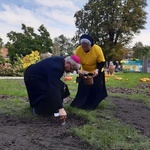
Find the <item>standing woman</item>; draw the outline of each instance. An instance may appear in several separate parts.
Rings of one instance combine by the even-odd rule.
[[[98,45],[94,44],[93,38],[90,36],[85,34],[81,36],[79,41],[80,43],[80,45],[76,48],[75,53],[80,59],[81,63],[81,68],[82,69],[78,70],[79,78],[78,83],[79,81],[77,93],[74,100],[72,101],[71,106],[73,107],[90,110],[94,110],[105,97],[107,97],[107,93],[105,83],[104,69],[105,61],[104,55],[101,48]],[[93,77],[93,84],[91,85],[86,85],[84,82],[84,73],[87,72]]]

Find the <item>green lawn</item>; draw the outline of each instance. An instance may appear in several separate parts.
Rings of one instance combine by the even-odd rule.
[[[74,135],[78,136],[86,141],[90,144],[93,145],[101,150],[110,150],[108,149],[118,150],[122,149],[123,150],[150,150],[150,139],[144,135],[140,135],[137,130],[130,126],[121,124],[112,114],[111,110],[115,107],[114,104],[110,103],[106,97],[106,100],[101,102],[97,109],[93,111],[88,111],[72,108],[67,104],[65,105],[66,111],[67,109],[68,114],[72,113],[78,116],[82,117],[87,120],[87,124],[84,125],[79,128],[72,128],[71,130]],[[19,79],[17,80],[5,79],[0,80],[0,96],[1,94],[0,101],[0,114],[14,115],[19,116],[29,117],[33,117],[30,111],[29,105],[27,101],[26,102],[27,96],[27,92],[26,92],[23,80]],[[150,78],[150,74],[138,73],[116,73],[115,76],[111,76],[107,78],[106,86],[110,88],[122,88],[142,91],[143,92],[149,92],[149,89],[139,88],[140,83],[142,82],[138,81],[142,78]],[[149,97],[141,94],[134,94],[134,93],[129,96],[125,94],[119,93],[114,93],[108,92],[109,96],[112,97],[130,98],[132,100],[141,100],[148,106],[150,106]],[[73,99],[76,93],[78,84],[75,81],[76,75],[73,75],[73,80],[69,81],[66,81],[69,87],[71,94],[71,96]],[[116,76],[122,78],[121,80],[115,80]],[[145,82],[141,83],[146,85],[146,84],[150,85],[150,82]],[[1,99],[5,96],[5,100]]]

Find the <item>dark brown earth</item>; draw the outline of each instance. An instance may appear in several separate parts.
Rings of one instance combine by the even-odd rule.
[[[0,150],[97,150],[88,144],[77,137],[73,136],[70,131],[71,127],[78,127],[86,123],[86,120],[80,118],[74,115],[68,114],[67,122],[65,126],[60,126],[59,119],[52,116],[48,117],[39,117],[36,119],[19,118],[11,116],[8,116],[0,114]],[[150,108],[145,105],[144,103],[139,100],[136,101],[114,97],[108,97],[108,100],[114,103],[117,106],[113,110],[114,116],[118,118],[123,123],[131,125],[137,129],[140,133],[150,137]],[[108,91],[111,92],[124,92],[124,94],[130,94],[131,92],[140,93],[139,91],[133,91],[129,89],[123,90],[120,88],[109,88]],[[8,98],[9,97],[0,94],[0,101]],[[149,85],[141,85],[142,88],[150,88]],[[146,95],[150,93],[147,91]]]
[[[70,133],[70,128],[73,126],[81,126],[84,122],[85,121],[80,119],[75,116],[68,116],[68,120],[69,120],[65,126],[60,126],[60,124],[59,119],[57,119],[53,117],[42,117],[36,120],[27,119],[23,118],[17,118],[10,116],[6,116],[0,115],[0,150],[90,150],[94,149],[85,142],[74,136]]]

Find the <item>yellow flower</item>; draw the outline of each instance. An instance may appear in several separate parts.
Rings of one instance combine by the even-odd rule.
[[[26,68],[32,64],[34,64],[38,61],[40,60],[40,53],[37,51],[33,51],[28,55],[24,56],[20,61],[22,64],[23,68]]]
[[[35,55],[38,56],[41,54],[37,51],[34,51]]]

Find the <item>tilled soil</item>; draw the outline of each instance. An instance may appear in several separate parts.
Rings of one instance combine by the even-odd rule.
[[[80,139],[74,136],[70,133],[70,128],[73,127],[80,126],[86,122],[82,119],[78,118],[75,116],[68,116],[68,121],[65,126],[61,126],[60,123],[59,119],[52,116],[50,117],[38,117],[40,118],[34,120],[22,118],[17,118],[10,116],[8,116],[0,115],[0,150],[92,150],[96,148],[94,148],[85,142],[84,142]]]
[[[127,99],[115,98],[109,98],[116,106],[114,112],[114,116],[119,119],[123,123],[131,125],[136,128],[139,132],[140,133],[145,135],[149,137],[150,137],[150,108],[148,107],[140,101],[135,101]]]
[[[47,117],[39,117],[35,119],[23,118],[19,118],[11,116],[8,116],[0,114],[0,150],[97,150],[87,143],[76,137],[71,134],[70,129],[73,127],[79,127],[86,123],[86,120],[80,118],[74,115],[68,114],[67,123],[63,126],[60,125],[59,119],[53,116]],[[138,100],[136,101],[114,97],[109,97],[108,95],[108,100],[114,103],[116,107],[112,110],[115,117],[116,117],[123,123],[131,125],[137,129],[140,133],[150,137],[150,108],[148,107],[142,102]],[[9,98],[6,96],[0,95],[1,100]],[[112,92],[117,92],[114,90],[120,90],[118,89],[107,89]],[[125,90],[130,93],[132,91]],[[134,92],[138,93],[137,91]]]
[[[142,101],[138,100],[133,100],[120,98],[114,97],[108,97],[109,100],[113,102],[116,106],[115,110],[114,111],[114,116],[121,120],[123,123],[128,124],[136,128],[139,132],[140,133],[145,135],[149,137],[150,137],[150,107],[146,106]],[[107,90],[112,93],[121,93],[126,95],[135,94],[143,94],[150,97],[150,84],[148,83],[139,83],[136,90],[130,89],[120,88],[122,87],[112,88],[108,87]],[[145,92],[140,89],[146,89],[147,91]]]

